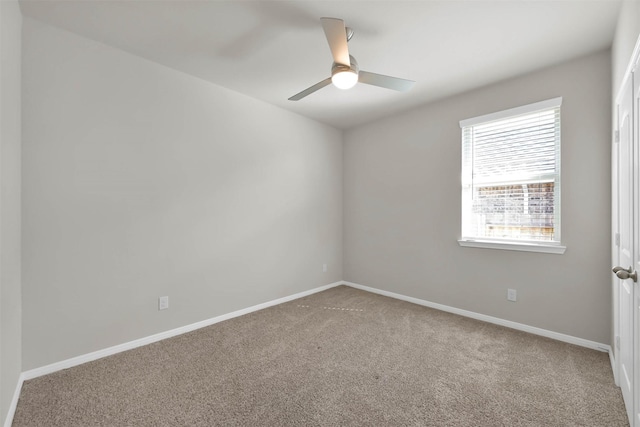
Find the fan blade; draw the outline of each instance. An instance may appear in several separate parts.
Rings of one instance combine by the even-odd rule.
[[[359,77],[358,82],[373,85],[398,91],[405,92],[411,89],[415,83],[415,81],[408,80],[374,73],[363,71],[359,71]]]
[[[328,85],[331,83],[331,78],[328,78],[310,87],[291,97],[287,100],[293,101],[297,101],[307,96]]]
[[[322,26],[326,36],[335,63],[350,66],[350,61],[348,47],[347,43],[346,28],[343,20],[335,18],[322,17],[321,20]]]

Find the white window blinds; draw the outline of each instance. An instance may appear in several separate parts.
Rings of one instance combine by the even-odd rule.
[[[462,239],[472,240],[477,239],[528,242],[560,243],[560,113],[561,97],[551,100],[472,119],[462,121]]]

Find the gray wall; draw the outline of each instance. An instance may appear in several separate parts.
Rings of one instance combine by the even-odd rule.
[[[621,83],[630,60],[636,43],[640,34],[640,1],[634,0],[626,0],[622,2],[612,49],[613,88],[613,97],[617,96]]]
[[[0,273],[0,423],[4,423],[21,371],[21,271],[20,267],[21,249],[21,210],[20,203],[21,162],[20,158],[21,120],[21,32],[22,18],[17,1],[0,1],[0,52],[2,57],[0,71]]]
[[[609,342],[609,164],[610,100],[608,51],[445,100],[345,133],[344,165],[339,131],[111,48],[31,20],[24,21],[24,78],[23,247],[24,337],[23,370],[30,369],[343,279],[601,342]],[[460,119],[557,96],[563,96],[563,242],[569,247],[565,256],[462,248],[456,244],[459,232]],[[614,83],[621,59],[633,47],[639,26],[636,1],[625,2],[614,48]],[[157,296],[170,295],[170,310],[157,312]],[[518,303],[506,302],[506,287],[518,289]],[[19,285],[2,291],[18,290],[11,307],[20,308]],[[18,372],[2,359],[3,371]],[[322,273],[321,264],[329,263],[329,273]],[[343,202],[345,236],[341,236]]]
[[[602,343],[610,343],[610,174],[611,88],[610,51],[604,51],[550,68],[453,97],[346,132],[344,156],[344,280]],[[567,247],[565,255],[557,255],[459,247],[457,240],[460,236],[461,120],[562,95],[562,241]],[[518,291],[518,301],[514,303],[506,300],[507,287]]]
[[[27,370],[342,280],[342,134],[337,130],[176,71],[30,19],[25,19],[23,35],[23,224],[23,307],[24,315],[23,370]],[[158,312],[157,297],[169,295],[170,309]],[[322,264],[328,263],[328,272],[322,273]]]

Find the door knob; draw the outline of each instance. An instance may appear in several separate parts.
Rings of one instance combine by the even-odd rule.
[[[625,269],[619,266],[617,266],[612,269],[612,270],[616,275],[619,278],[624,280],[625,279],[631,278],[634,282],[637,282],[637,272],[633,271],[632,267]]]

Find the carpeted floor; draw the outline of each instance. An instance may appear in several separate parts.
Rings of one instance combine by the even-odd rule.
[[[606,354],[342,286],[207,327],[196,331],[25,382],[14,419],[14,426],[322,426],[349,425],[384,426],[628,426],[620,390],[614,385],[608,354]]]

